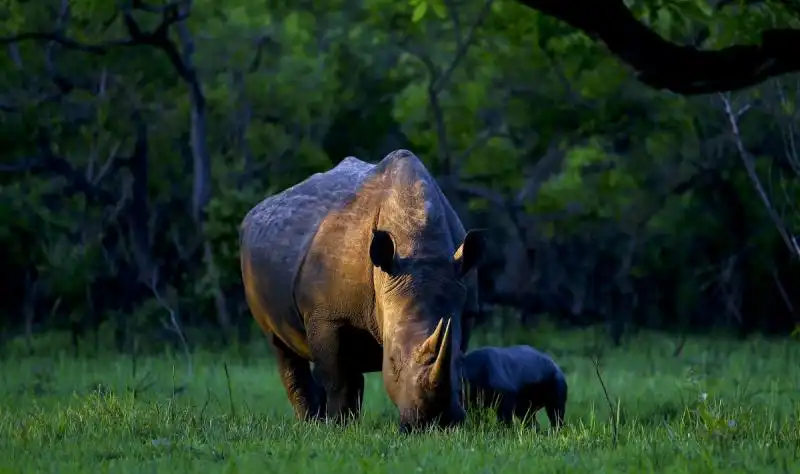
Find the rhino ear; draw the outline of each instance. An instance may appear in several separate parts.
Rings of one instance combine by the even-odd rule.
[[[486,229],[471,229],[466,234],[463,242],[455,252],[453,256],[453,260],[456,266],[456,270],[460,277],[465,276],[468,272],[479,264],[485,254],[486,248]]]
[[[388,232],[381,230],[373,230],[372,239],[370,247],[370,258],[373,264],[381,269],[385,272],[389,273],[393,270],[395,261],[395,244],[393,238]]]

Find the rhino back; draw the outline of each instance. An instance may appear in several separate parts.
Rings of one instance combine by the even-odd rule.
[[[476,349],[466,354],[463,358],[462,364],[464,373],[469,382],[483,387],[502,392],[511,393],[516,392],[518,388],[515,374],[498,348],[488,346]]]
[[[505,365],[514,373],[516,378],[521,386],[527,385],[538,384],[552,379],[560,374],[560,370],[550,356],[528,345],[518,345],[504,348],[503,355],[506,361]]]
[[[465,374],[470,374],[478,380],[496,390],[515,392],[528,385],[537,384],[556,377],[560,374],[560,370],[549,356],[527,345],[518,345],[505,347],[486,346],[471,351],[464,356],[464,363]]]
[[[331,170],[315,174],[303,181],[281,192],[266,198],[250,210],[244,218],[240,227],[240,238],[242,275],[248,304],[255,319],[264,330],[275,334],[300,355],[309,358],[310,354],[305,337],[305,329],[294,300],[295,283],[300,268],[314,236],[325,217],[354,199],[359,188],[376,166],[348,156]]]

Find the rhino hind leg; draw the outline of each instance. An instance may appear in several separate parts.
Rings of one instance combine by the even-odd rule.
[[[270,341],[276,355],[280,377],[297,419],[309,421],[320,418],[325,412],[321,405],[324,400],[320,395],[324,396],[319,387],[315,382],[312,376],[309,362],[296,354],[290,349],[276,335],[270,334]]]
[[[551,399],[545,408],[548,417],[552,427],[557,429],[564,425],[564,421],[565,411],[568,394],[568,388],[566,382],[562,376],[556,379],[552,393]]]
[[[565,407],[565,400],[557,400],[547,405],[545,408],[548,418],[552,427],[556,429],[560,428],[564,425]]]

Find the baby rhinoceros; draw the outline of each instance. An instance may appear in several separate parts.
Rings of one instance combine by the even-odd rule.
[[[462,365],[462,377],[467,393],[468,405],[472,407],[485,408],[497,404],[497,420],[509,424],[515,415],[522,420],[526,417],[536,426],[535,413],[544,408],[551,424],[555,428],[563,426],[567,393],[567,384],[563,373],[557,364],[547,355],[527,345],[520,345],[508,347],[484,347],[473,350],[463,356]]]

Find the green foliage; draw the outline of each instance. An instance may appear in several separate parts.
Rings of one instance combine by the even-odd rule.
[[[606,153],[599,139],[593,139],[585,146],[570,148],[566,153],[562,170],[542,185],[536,201],[529,203],[527,207],[529,212],[546,215],[558,215],[567,214],[571,217],[561,220],[556,227],[549,227],[544,230],[551,238],[558,234],[567,235],[572,232],[578,232],[588,219],[624,221],[624,216],[636,198],[639,187],[634,178],[620,169],[622,160]]]
[[[262,199],[266,198],[271,192],[262,195],[249,186],[242,189],[225,189],[215,195],[207,207],[208,219],[203,229],[214,250],[215,261],[220,267],[220,283],[224,288],[234,286],[240,282],[239,247],[239,231],[241,222],[247,212]]]
[[[424,19],[427,12],[430,10],[434,13],[438,20],[444,19],[447,14],[445,4],[443,0],[410,0],[410,4],[413,8],[412,19],[411,17],[412,22],[417,23]]]
[[[110,48],[100,55],[29,40],[8,47],[0,63],[0,144],[6,165],[41,155],[37,138],[46,129],[54,151],[72,170],[38,170],[0,175],[0,247],[11,272],[26,284],[36,273],[46,308],[60,299],[80,318],[95,282],[103,277],[127,287],[143,263],[131,229],[132,162],[137,113],[146,124],[148,153],[144,242],[174,300],[189,305],[188,314],[212,315],[215,290],[239,300],[238,226],[248,209],[263,198],[332,166],[348,154],[375,162],[394,148],[410,148],[433,169],[513,200],[554,149],[563,154],[522,205],[537,224],[526,230],[532,239],[555,248],[591,236],[594,248],[580,258],[594,262],[603,248],[619,266],[618,236],[636,234],[638,245],[630,273],[664,300],[679,301],[679,312],[692,313],[706,297],[708,269],[732,254],[746,260],[737,270],[753,281],[772,281],[773,269],[783,263],[782,244],[730,140],[728,122],[718,103],[704,98],[687,99],[645,88],[601,45],[566,24],[510,0],[497,0],[469,38],[484,2],[453,6],[443,0],[377,1],[356,5],[338,0],[311,3],[241,0],[225,3],[195,0],[186,26],[195,47],[192,59],[205,101],[206,132],[201,141],[211,158],[210,199],[201,236],[189,214],[195,183],[191,138],[192,104],[188,84],[180,77],[163,50],[149,46]],[[679,43],[692,43],[707,28],[706,48],[757,41],[763,27],[797,26],[799,20],[781,1],[733,2],[718,11],[706,0],[629,0],[635,15],[662,35]],[[780,96],[768,84],[737,95],[756,104],[741,123],[746,146],[757,154],[758,172],[787,226],[800,234],[800,183],[795,173],[776,174],[769,165],[785,152],[782,138],[796,125],[796,94],[788,86]],[[64,35],[94,45],[128,38],[114,2],[73,1]],[[0,31],[54,31],[54,9],[45,2],[4,2]],[[678,185],[709,169],[723,180],[677,192]],[[497,207],[480,197],[466,196],[463,203],[475,214],[492,214]],[[740,239],[728,235],[736,214],[731,207],[741,207],[748,234]],[[2,308],[18,320],[25,284],[8,291],[17,299]],[[142,320],[153,320],[149,289],[136,296]],[[136,18],[145,32],[157,27],[159,15],[137,11]],[[82,175],[90,189],[112,197],[101,199],[73,184]],[[725,207],[724,183],[742,203]],[[202,257],[203,239],[210,241],[214,266]],[[173,25],[169,35],[182,52],[181,33]],[[70,81],[70,93],[60,95],[57,78]],[[591,308],[599,314],[615,312],[608,308]],[[119,307],[99,308],[110,316]],[[443,148],[450,157],[447,170]]]

